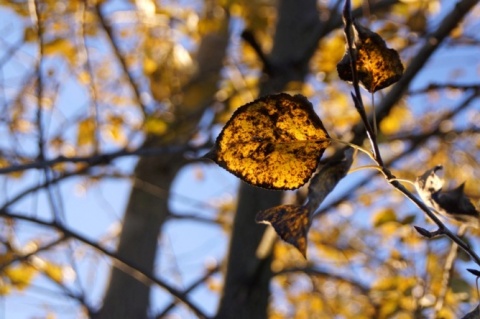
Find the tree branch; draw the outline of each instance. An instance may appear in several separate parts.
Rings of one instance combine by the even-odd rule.
[[[445,263],[442,278],[442,283],[440,292],[438,296],[434,307],[435,313],[435,318],[439,317],[439,313],[443,307],[448,290],[450,280],[453,274],[454,267],[454,263],[457,255],[458,249],[458,244],[452,243],[448,254]],[[458,231],[458,236],[463,236],[467,229],[467,225],[461,225]]]
[[[203,276],[199,278],[194,282],[187,288],[186,288],[184,292],[185,294],[189,293],[203,283],[214,274],[218,272],[220,269],[220,264],[208,270]],[[156,315],[154,317],[158,319],[164,318],[176,305],[177,304],[174,300],[174,302],[170,303],[165,309],[161,311]]]
[[[102,11],[102,7],[104,2],[98,2],[94,7],[97,15],[99,19],[101,25],[107,34],[107,38],[111,46],[116,57],[119,62],[124,74],[125,74],[134,94],[134,96],[136,103],[140,107],[144,117],[146,118],[147,114],[146,107],[142,101],[139,87],[138,86],[128,68],[127,63],[120,50],[114,38],[113,30],[107,21]]]
[[[308,267],[295,267],[283,269],[280,271],[274,273],[274,277],[275,276],[283,275],[291,273],[299,273],[316,276],[320,276],[333,279],[338,281],[347,283],[355,287],[361,291],[363,295],[368,295],[371,291],[370,287],[362,283],[351,278],[347,278],[343,276],[336,274],[331,273],[333,272],[325,271],[317,268],[306,266]]]
[[[386,180],[396,189],[409,199],[431,219],[440,228],[433,232],[429,232],[419,227],[415,228],[423,235],[430,238],[436,236],[446,236],[449,238],[467,253],[480,266],[480,257],[464,242],[455,234],[449,230],[429,208],[402,185],[383,163],[376,138],[369,121],[366,116],[361,95],[359,91],[359,81],[356,75],[356,61],[353,50],[353,34],[351,30],[353,22],[352,20],[350,0],[346,0],[344,11],[345,27],[345,32],[351,59],[352,76],[355,92],[352,96],[355,106],[361,117],[362,121],[365,126],[367,135],[374,151],[375,159],[380,168]],[[452,28],[458,24],[460,20],[478,1],[464,0],[456,4],[455,8],[444,20],[433,37],[429,37],[433,41],[430,41],[420,50],[422,59],[418,59],[410,65],[402,78],[394,87],[387,96],[388,98],[398,86],[402,89],[397,89],[399,96],[405,92],[406,88],[399,85],[404,78],[404,83],[408,83],[412,80],[418,69],[412,70],[413,66],[421,68],[426,61],[444,38],[448,35]]]
[[[135,263],[125,259],[99,244],[70,229],[65,226],[56,223],[43,220],[37,218],[31,217],[16,213],[12,213],[3,208],[0,212],[0,217],[26,221],[54,229],[62,233],[65,238],[71,238],[79,241],[91,247],[112,259],[114,266],[147,285],[154,284],[164,289],[190,309],[200,318],[209,318],[199,308],[190,301],[185,294],[174,288],[162,280],[143,270],[136,266]]]
[[[411,82],[422,69],[432,55],[440,46],[443,41],[450,33],[454,28],[458,26],[463,19],[478,2],[478,0],[463,0],[456,3],[455,7],[445,17],[439,25],[436,30],[426,37],[425,43],[415,55],[415,57],[411,60],[402,77],[391,89],[385,97],[381,101],[376,114],[377,119],[381,119],[387,116],[393,106],[397,103],[407,90]]]
[[[13,165],[6,167],[0,168],[0,175],[32,169],[41,169],[63,163],[84,163],[90,167],[110,163],[111,161],[120,157],[137,156],[156,156],[170,154],[176,154],[188,151],[197,151],[206,145],[197,146],[183,145],[167,145],[169,146],[157,147],[141,147],[135,150],[121,149],[116,151],[108,152],[101,154],[85,156],[74,156],[68,157],[62,155],[50,160],[37,160],[33,162],[24,164]]]
[[[414,95],[427,93],[432,91],[439,90],[451,89],[465,91],[470,90],[474,90],[479,91],[480,89],[480,84],[478,83],[469,84],[441,83],[431,83],[425,87],[408,92],[409,95]]]

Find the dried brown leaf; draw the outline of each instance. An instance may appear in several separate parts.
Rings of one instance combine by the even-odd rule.
[[[356,69],[360,83],[366,89],[372,93],[387,87],[396,82],[401,78],[404,69],[398,54],[394,49],[389,49],[386,45],[385,41],[376,33],[362,26],[354,21],[355,39]],[[342,59],[337,65],[337,69],[340,79],[351,82],[353,78],[351,66],[351,58],[348,50]]]

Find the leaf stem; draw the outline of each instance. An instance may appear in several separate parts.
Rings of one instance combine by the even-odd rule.
[[[348,173],[349,174],[364,170],[369,169],[374,169],[382,173],[382,168],[376,165],[363,165],[365,166],[360,166],[350,170]]]
[[[371,152],[360,146],[349,142],[334,138],[330,137],[329,136],[329,140],[336,143],[346,145],[365,154],[375,161],[375,157],[374,156]]]

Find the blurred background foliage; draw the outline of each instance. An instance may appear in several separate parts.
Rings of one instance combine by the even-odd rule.
[[[37,231],[30,233],[30,222],[7,216],[20,206],[27,219],[51,219],[69,229],[76,229],[64,217],[72,213],[61,210],[62,203],[79,194],[62,192],[62,182],[72,175],[80,193],[98,189],[105,181],[120,180],[139,185],[142,181],[133,161],[123,165],[111,158],[98,162],[74,161],[67,158],[90,158],[121,149],[136,156],[144,147],[187,147],[179,151],[184,161],[172,174],[184,173],[200,183],[213,173],[208,165],[198,159],[236,108],[255,99],[273,72],[282,72],[281,66],[271,71],[249,42],[242,40],[242,32],[248,29],[267,58],[273,47],[277,29],[279,2],[292,0],[228,0],[30,1],[0,1],[0,133],[0,158],[2,197],[0,244],[0,293],[5,300],[11,298],[39,305],[37,317],[62,318],[89,316],[101,308],[103,295],[91,297],[87,288],[78,293],[73,287],[90,273],[78,268],[94,267],[99,260],[110,266],[100,252],[87,248],[70,234],[39,225]],[[322,206],[309,233],[308,261],[287,243],[275,243],[268,314],[272,318],[458,318],[479,303],[474,280],[464,269],[477,267],[460,251],[445,292],[442,280],[451,243],[445,239],[425,240],[414,231],[413,225],[429,225],[429,221],[371,169],[352,172]],[[381,151],[397,177],[413,181],[422,172],[440,163],[445,166],[444,176],[450,188],[466,181],[466,193],[477,202],[480,198],[480,109],[479,6],[475,5],[423,67],[388,114],[379,122]],[[282,91],[303,94],[311,101],[331,136],[352,140],[352,128],[361,121],[349,95],[351,87],[337,78],[336,65],[344,53],[345,41],[339,18],[343,1],[316,1],[321,30],[305,81],[291,80]],[[381,35],[391,48],[397,49],[406,68],[425,43],[436,40],[429,36],[456,7],[454,1],[427,0],[367,1],[352,1],[361,16],[358,20]],[[214,211],[210,215],[190,216],[188,211],[168,211],[169,224],[190,218],[193,224],[205,222],[223,232],[222,242],[235,230],[234,214],[237,201],[229,189],[215,198],[202,198],[202,205]],[[213,299],[215,305],[224,293],[223,268],[200,282],[210,292],[207,297],[196,295],[194,300],[201,306],[203,298]],[[87,234],[99,244],[115,248],[123,215],[100,235]],[[56,293],[42,295],[40,302],[24,291],[39,289],[38,277],[55,284]],[[74,308],[74,316],[48,304],[61,293]],[[364,91],[370,113],[388,93],[388,88],[372,96]],[[34,173],[21,165],[63,158],[50,166],[40,165]],[[479,230],[469,230],[464,238],[476,249]],[[44,207],[38,207],[37,191],[54,198]],[[153,317],[160,307],[152,296],[145,311]],[[167,201],[173,192],[145,183]],[[177,304],[173,315],[196,317]],[[369,165],[368,159],[358,155],[353,167]],[[208,272],[209,253],[202,257],[203,268],[196,272]],[[302,197],[302,190],[286,194],[292,201]],[[197,190],[184,189],[184,201],[189,202],[188,194]],[[162,252],[167,241],[160,240],[156,249]],[[116,201],[116,194],[104,193],[108,200]],[[195,242],[195,233],[187,233],[187,240]],[[104,290],[107,285],[105,278],[97,289]],[[216,307],[203,310],[213,316]],[[308,48],[297,47],[300,56]],[[143,166],[148,176],[154,169]],[[156,273],[161,279],[169,275]],[[229,253],[222,247],[224,258]],[[107,213],[99,208],[98,215]]]

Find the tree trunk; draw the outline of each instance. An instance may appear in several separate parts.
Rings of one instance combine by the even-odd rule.
[[[277,191],[270,191],[250,186],[242,183],[239,190],[238,203],[229,250],[229,254],[223,292],[216,318],[239,318],[259,319],[268,318],[269,285],[272,274],[270,267],[272,258],[271,253],[266,256],[257,256],[256,252],[265,232],[265,226],[255,224],[255,216],[257,212],[280,204],[282,193]],[[307,49],[314,45],[315,33],[319,26],[318,14],[315,0],[296,1],[292,0],[280,0],[278,8],[278,19],[273,49],[269,57],[271,68],[269,78],[262,84],[261,95],[282,91],[289,82],[294,81],[302,82],[308,72],[308,64],[311,56],[305,56]]]
[[[124,217],[117,250],[118,255],[124,258],[143,271],[153,273],[161,228],[169,214],[168,202],[171,185],[178,172],[186,163],[183,154],[174,154],[169,156],[141,158],[136,166],[135,173],[136,180],[133,185],[128,204]],[[226,13],[218,24],[218,28],[205,35],[202,39],[197,53],[198,71],[189,83],[183,89],[183,102],[175,108],[176,120],[171,129],[165,136],[148,135],[144,146],[157,147],[186,144],[190,139],[204,110],[208,108],[214,99],[229,39],[228,27],[229,17]],[[145,285],[121,270],[113,268],[102,307],[93,318],[100,319],[137,319],[146,318],[150,300],[150,287]],[[164,196],[150,193],[145,185],[149,184],[164,191]]]

